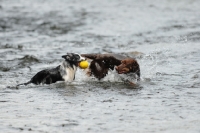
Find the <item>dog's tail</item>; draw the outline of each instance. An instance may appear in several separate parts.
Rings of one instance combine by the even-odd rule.
[[[32,80],[29,81],[25,83],[18,84],[16,87],[23,85],[27,85],[33,82],[30,81]]]

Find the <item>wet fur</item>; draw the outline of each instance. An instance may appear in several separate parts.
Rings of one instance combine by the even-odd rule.
[[[46,69],[39,72],[34,76],[33,76],[29,82],[17,85],[17,86],[22,85],[26,85],[32,83],[37,85],[40,84],[50,84],[54,83],[58,81],[73,81],[75,78],[75,74],[77,69],[78,63],[79,62],[83,60],[85,60],[86,59],[77,54],[72,53],[68,53],[68,54],[61,57],[65,59],[60,66],[55,67],[57,68],[50,69]]]
[[[133,58],[128,58],[124,56],[116,54],[82,54],[81,56],[85,57],[92,60],[90,64],[88,72],[89,76],[93,76],[100,80],[101,79],[105,77],[108,73],[108,70],[114,70],[114,67],[119,74],[127,74],[131,73],[134,74],[137,80],[140,80],[140,68],[138,62]]]

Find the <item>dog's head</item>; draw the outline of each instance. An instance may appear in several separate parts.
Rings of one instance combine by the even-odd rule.
[[[120,65],[119,65],[115,68],[119,74],[126,74],[131,72],[137,74],[140,78],[140,70],[139,65],[135,59],[129,58],[127,59],[122,60]]]
[[[76,53],[67,53],[67,54],[62,56],[62,59],[63,57],[66,61],[71,62],[77,63],[82,61],[87,59],[85,59],[85,58]]]

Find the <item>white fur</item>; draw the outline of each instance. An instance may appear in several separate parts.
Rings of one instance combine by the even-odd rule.
[[[78,54],[80,56],[80,60],[86,60],[86,59]]]
[[[96,61],[95,65],[98,71],[100,71],[102,69]]]
[[[65,81],[73,81],[75,77],[75,74],[77,69],[73,64],[73,68],[69,67],[70,68],[65,68],[66,74],[62,76]]]
[[[75,77],[75,75],[77,68],[74,64],[73,67],[66,61],[63,61],[61,65],[60,66],[60,73],[62,77],[64,80],[65,81],[73,81]]]

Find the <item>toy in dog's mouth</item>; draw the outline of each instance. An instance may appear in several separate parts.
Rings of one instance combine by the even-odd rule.
[[[87,60],[83,60],[82,62],[81,60],[78,64],[78,66],[82,69],[84,69],[88,68],[89,64]]]

